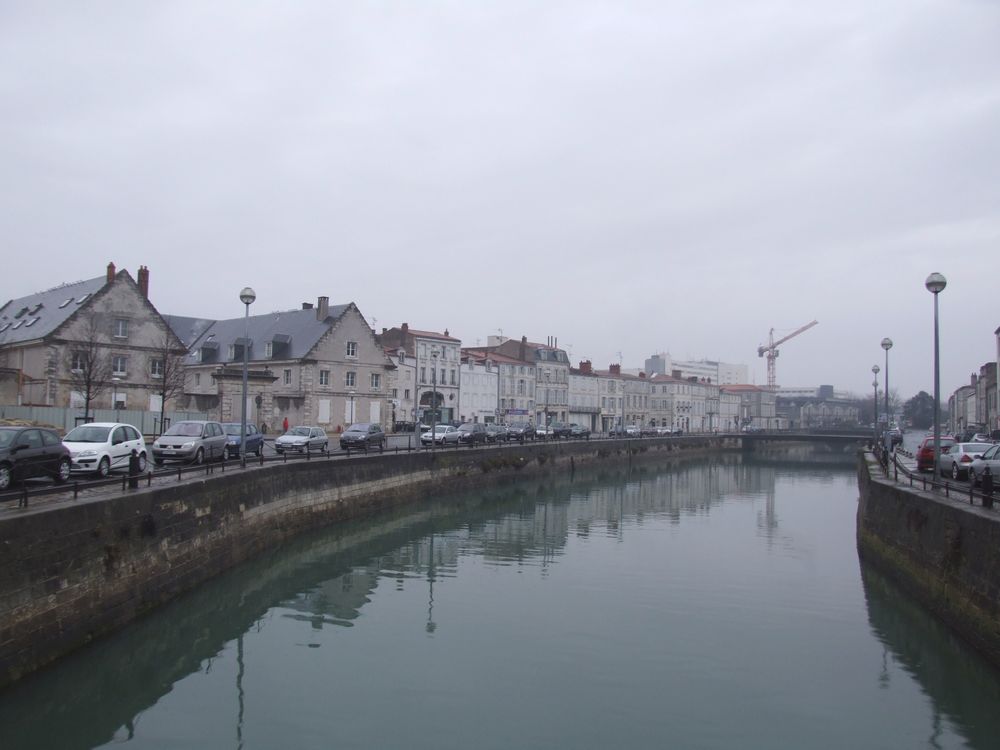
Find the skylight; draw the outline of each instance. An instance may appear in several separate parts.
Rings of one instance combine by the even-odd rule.
[[[60,309],[63,309],[73,301],[73,300],[72,296],[61,303],[59,306]]]

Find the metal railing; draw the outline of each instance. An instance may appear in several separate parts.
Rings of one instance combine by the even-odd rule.
[[[901,455],[913,459],[913,453],[900,448],[890,454],[876,445],[874,453],[884,475],[897,483],[915,487],[919,486],[922,490],[942,493],[947,498],[960,498],[964,501],[967,498],[970,505],[977,505],[990,509],[994,508],[994,495],[991,475],[989,491],[978,491],[969,471],[969,481],[964,483],[942,477],[937,469],[928,474],[912,469],[900,461]]]

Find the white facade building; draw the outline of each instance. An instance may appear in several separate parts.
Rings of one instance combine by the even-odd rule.
[[[497,417],[498,401],[498,376],[496,368],[490,359],[464,353],[461,367],[460,380],[459,413],[462,422],[495,422]]]

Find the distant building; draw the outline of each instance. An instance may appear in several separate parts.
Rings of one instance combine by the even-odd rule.
[[[384,328],[378,338],[383,347],[388,351],[397,353],[403,351],[406,358],[412,359],[417,381],[414,388],[416,415],[408,414],[406,419],[426,423],[459,421],[461,350],[461,340],[450,335],[447,328],[444,333],[410,328],[407,322],[398,327]]]
[[[644,371],[648,376],[657,375],[671,375],[678,370],[682,379],[694,377],[701,381],[710,382],[722,385],[747,383],[749,378],[747,365],[727,363],[713,360],[683,361],[673,360],[669,353],[664,352],[653,355],[645,361]]]

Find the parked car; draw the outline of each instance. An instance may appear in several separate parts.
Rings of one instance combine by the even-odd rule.
[[[992,444],[994,442],[989,434],[987,434],[984,432],[979,432],[974,435],[971,440],[972,442]]]
[[[956,480],[966,476],[975,455],[981,455],[991,447],[992,443],[967,442],[969,443],[957,443],[943,449],[938,461],[938,471],[943,476],[949,476]]]
[[[626,437],[641,437],[642,435],[640,428],[636,425],[632,424],[625,427],[625,433]]]
[[[367,451],[373,447],[377,447],[381,453],[384,449],[386,441],[386,436],[381,426],[376,423],[355,423],[343,432],[339,439],[340,448],[344,450],[353,448]]]
[[[459,441],[458,429],[450,425],[437,425],[433,432],[429,430],[421,435],[421,444],[428,445],[434,444],[438,445],[457,444]]]
[[[504,425],[492,424],[487,424],[487,441],[496,443],[509,441],[510,437],[506,427]]]
[[[673,431],[670,427],[665,426],[661,426],[656,428],[656,436],[667,436],[671,435]]]
[[[158,466],[163,465],[165,461],[179,461],[200,464],[207,460],[224,458],[228,439],[221,423],[213,421],[193,420],[184,420],[173,424],[153,443],[152,450],[154,463]]]
[[[969,475],[970,481],[974,484],[980,484],[984,473],[988,466],[994,478],[995,486],[1000,484],[1000,444],[995,444],[985,450],[981,455],[974,456],[969,468]]]
[[[142,436],[134,426],[120,423],[87,423],[76,427],[64,436],[62,442],[70,452],[72,472],[91,473],[102,478],[106,478],[113,469],[128,469],[132,452],[136,451],[139,462],[139,472],[145,472],[147,464],[146,444]]]
[[[57,433],[49,429],[27,426],[22,427],[0,427],[0,491],[7,490],[14,482],[34,477],[45,476],[53,478],[58,485],[64,483],[69,479],[71,471],[71,458],[69,449],[64,446]]]
[[[223,427],[227,436],[227,457],[232,458],[238,458],[240,454],[241,430],[241,423],[224,423]],[[245,454],[260,456],[263,450],[263,435],[253,424],[247,423],[246,428],[246,445]]]
[[[903,443],[903,434],[901,430],[897,428],[891,428],[889,431],[891,443],[891,447],[895,448],[894,447]]]
[[[513,423],[507,426],[509,438],[522,442],[535,439],[535,431],[532,425],[526,422]]]
[[[314,451],[323,452],[328,451],[328,436],[322,428],[309,426],[294,426],[275,440],[275,449],[278,454],[289,452],[310,453]]]
[[[549,429],[551,432],[551,436],[558,439],[570,437],[571,429],[569,424],[558,422],[553,422],[549,425]]]
[[[457,428],[459,433],[459,442],[464,443],[476,443],[480,442],[485,443],[487,440],[487,432],[486,425],[481,423],[464,423]]]
[[[935,457],[934,438],[931,436],[923,439],[915,452],[917,471],[923,471],[933,470],[936,462]],[[941,448],[949,448],[956,442],[951,438],[941,436]]]
[[[569,437],[577,439],[589,439],[591,435],[591,431],[588,427],[575,423],[571,423],[569,426]]]
[[[536,439],[550,439],[553,435],[551,426],[542,425],[535,425],[534,431]]]

